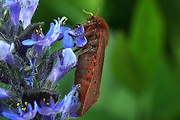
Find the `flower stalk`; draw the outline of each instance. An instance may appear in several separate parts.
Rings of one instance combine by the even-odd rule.
[[[78,25],[76,29],[72,29],[63,25],[67,21],[66,17],[59,18],[54,20],[54,22],[50,23],[50,27],[48,32],[44,34],[42,29],[43,23],[31,23],[31,20],[37,7],[39,3],[39,0],[2,0],[0,3],[0,49],[0,104],[1,108],[0,112],[2,116],[8,119],[15,120],[53,120],[60,119],[62,120],[77,117],[79,116],[76,113],[80,106],[79,98],[79,94],[78,92],[80,85],[72,85],[72,88],[68,94],[63,97],[57,92],[57,87],[61,78],[77,65],[77,59],[76,55],[73,51],[75,47],[83,47],[87,42],[86,37],[84,37],[84,29],[82,25]],[[56,43],[56,41],[62,41],[63,46],[58,49],[57,51],[51,52],[51,45]]]

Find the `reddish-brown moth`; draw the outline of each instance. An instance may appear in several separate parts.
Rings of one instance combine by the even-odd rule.
[[[92,106],[94,105],[97,100],[99,96],[100,90],[100,86],[102,73],[104,60],[105,49],[107,45],[109,38],[109,31],[108,26],[104,19],[97,16],[98,15],[94,15],[90,14],[93,15],[84,23],[83,24],[85,31],[85,35],[87,39],[87,43],[82,49],[79,56],[78,57],[78,63],[77,68],[75,72],[75,84],[80,84],[81,86],[79,90],[79,96],[81,104],[81,106],[79,110],[78,111],[78,115],[81,116]]]

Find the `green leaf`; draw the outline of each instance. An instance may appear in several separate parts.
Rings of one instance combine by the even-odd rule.
[[[137,5],[135,11],[132,23],[131,32],[131,36],[130,34],[131,40],[130,45],[132,54],[133,54],[134,59],[136,59],[138,65],[141,70],[140,73],[146,75],[143,77],[148,77],[151,75],[153,75],[157,68],[162,57],[163,52],[164,40],[163,41],[164,35],[164,31],[165,33],[164,27],[164,23],[162,15],[158,5],[156,1],[154,0],[140,0]]]
[[[152,0],[139,0],[136,5],[135,10],[132,21],[130,36],[126,38],[126,35],[122,36],[121,39],[120,39],[116,41],[116,45],[114,49],[114,53],[112,57],[112,62],[114,75],[118,81],[122,83],[125,85],[131,90],[137,94],[141,94],[151,83],[154,79],[153,74],[157,73],[158,71],[157,70],[162,59],[163,49],[164,44],[163,40],[164,36],[164,23],[162,15],[158,5],[157,5],[156,1]]]
[[[177,76],[175,75],[176,74],[178,74],[167,65],[164,65],[167,63],[163,62],[161,64],[161,68],[159,69],[159,73],[156,75],[154,76],[157,76],[157,81],[155,81],[155,84],[154,84],[152,89],[154,89],[153,92],[152,105],[151,116],[150,120],[178,120],[180,116],[180,95],[180,89],[178,81],[180,79],[175,77]]]

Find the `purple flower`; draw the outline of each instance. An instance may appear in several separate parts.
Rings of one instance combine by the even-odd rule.
[[[20,16],[19,21],[20,19],[23,23],[23,28],[25,29],[31,22],[32,16],[33,16],[36,9],[38,5],[39,0],[22,0],[23,2],[22,3],[22,7],[20,12]]]
[[[66,116],[67,117],[77,117],[78,115],[76,113],[80,107],[80,104],[78,96],[79,96],[78,90],[80,86],[78,83],[76,86],[75,84],[72,88],[72,89],[68,95],[66,95],[62,101],[58,103],[54,109],[56,112],[62,112],[61,119],[62,120],[64,120]]]
[[[37,112],[37,110],[38,106],[36,102],[34,102],[34,110],[31,105],[32,104],[28,104],[26,108],[25,107],[25,111],[22,107],[18,106],[19,114],[18,114],[11,112],[2,112],[2,115],[6,117],[7,118],[11,119],[12,120],[30,120],[34,118]]]
[[[62,77],[77,64],[77,60],[76,56],[73,52],[72,49],[68,48],[62,50],[62,54],[61,56],[57,56],[57,60],[56,63],[53,68],[47,80],[50,81],[48,80],[52,80],[52,86]]]
[[[15,63],[15,60],[13,55],[11,53],[14,48],[14,44],[13,43],[10,45],[7,43],[1,40],[0,41],[0,61],[3,61],[8,63],[12,65],[16,64]]]
[[[53,97],[52,99],[51,97],[50,102],[48,106],[45,102],[41,101],[40,102],[41,107],[38,106],[38,113],[42,115],[48,116],[54,114],[58,114],[54,111],[55,105],[55,103]]]
[[[43,39],[41,38],[45,36],[44,35],[42,31],[42,28],[38,29],[37,28],[33,34],[32,33],[31,39],[37,41]],[[39,59],[41,59],[43,50],[43,46],[35,44],[34,46],[34,50],[38,55]]]
[[[78,25],[76,29],[71,29],[67,27],[62,26],[61,29],[62,32],[60,33],[59,38],[59,39],[63,39],[63,47],[66,48],[72,48],[74,47],[74,43],[73,38],[76,42],[76,46],[81,47],[83,47],[87,42],[87,40],[85,36],[84,35],[85,33],[83,25]]]
[[[73,36],[76,41],[76,46],[81,47],[83,47],[87,42],[87,40],[85,36],[84,35],[85,32],[84,29],[83,25],[78,25],[76,29],[70,30],[68,33]]]
[[[0,98],[6,98],[10,97],[9,91],[5,90],[7,89],[0,88]]]
[[[71,29],[68,27],[66,27],[62,26],[61,28],[61,32],[59,36],[59,39],[63,39],[62,42],[64,48],[73,48],[74,46],[74,44],[72,36],[68,34],[70,33],[68,33]]]
[[[60,21],[59,17],[57,22],[57,20],[54,20],[56,24],[52,23],[50,24],[50,28],[47,34],[46,35],[40,34],[42,36],[37,36],[37,34],[32,35],[31,39],[29,39],[22,41],[22,44],[27,46],[36,45],[37,45],[36,50],[38,50],[38,53],[42,53],[41,52],[45,47],[49,46],[56,41],[60,39],[63,39],[63,47],[66,48],[72,48],[74,47],[74,43],[73,39],[75,39],[77,47],[83,47],[87,42],[87,40],[85,36],[84,35],[84,29],[83,25],[78,25],[77,28],[72,30],[68,27],[61,26],[66,18],[67,17],[63,17]]]
[[[33,85],[33,80],[36,74],[38,74],[38,72],[36,64],[37,58],[38,60],[37,54],[34,54],[34,52],[30,50],[28,50],[26,54],[27,57],[29,61],[29,66],[24,67],[20,69],[21,73],[23,73],[24,77],[25,82],[26,80],[27,85],[31,87],[32,89]]]
[[[27,46],[36,45],[40,46],[42,47],[42,51],[45,47],[52,45],[51,44],[58,40],[59,35],[61,31],[60,32],[60,27],[65,19],[67,18],[65,17],[62,18],[62,19],[54,20],[55,22],[55,24],[53,23],[50,24],[50,28],[46,35],[42,35],[41,39],[36,40],[36,38],[35,40],[33,36],[33,38],[22,41],[22,44]]]
[[[21,8],[21,4],[19,0],[6,0],[6,1],[3,5],[3,7],[8,6],[10,9],[10,15],[12,24],[14,25],[16,29],[18,28],[19,24],[19,15]]]
[[[56,104],[54,103],[54,99],[52,99],[50,100],[50,104],[48,105],[42,101],[41,102],[41,107],[38,107],[38,113],[42,115],[48,116],[50,115],[54,115],[54,116],[59,113],[62,113],[61,120],[64,120],[66,116],[67,117],[77,117],[77,113],[76,115],[77,110],[80,108],[79,97],[78,99],[79,93],[78,94],[79,85],[74,85],[72,89],[69,94],[65,96],[63,100]]]
[[[21,20],[23,24],[23,28],[25,29],[31,22],[32,17],[37,7],[39,0],[6,0],[4,4],[3,3],[3,7],[8,6],[10,9],[10,15],[12,24],[14,25],[16,29],[17,29],[19,25],[19,21]]]

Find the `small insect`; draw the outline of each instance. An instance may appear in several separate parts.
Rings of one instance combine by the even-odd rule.
[[[50,99],[54,99],[54,102],[57,102],[59,94],[52,90],[44,89],[30,89],[26,91],[25,91],[22,96],[22,105],[23,107],[21,108],[25,110],[28,103],[30,103],[33,107],[34,105],[34,101],[36,101],[39,107],[40,105],[41,107],[40,102],[41,101],[42,101],[46,103],[46,105],[49,105],[50,101]]]
[[[79,92],[80,96],[79,98],[81,103],[81,107],[78,111],[78,115],[81,116],[92,106],[95,104],[99,96],[100,92],[100,86],[102,73],[104,60],[105,49],[107,45],[109,38],[109,33],[108,26],[104,19],[90,13],[92,16],[84,23],[83,24],[85,31],[85,35],[87,39],[87,43],[82,49],[78,57],[78,63],[77,68],[75,72],[75,84],[80,84],[81,86]]]

